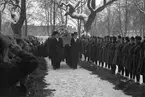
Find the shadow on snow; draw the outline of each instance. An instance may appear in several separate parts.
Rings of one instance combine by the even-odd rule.
[[[117,90],[121,90],[127,95],[131,95],[133,97],[145,97],[145,91],[144,93],[145,87],[145,85],[141,85],[130,80],[129,80],[126,78],[118,74],[111,74],[110,70],[106,69],[107,68],[100,67],[94,64],[89,62],[81,61],[79,65],[82,67],[80,68],[83,68],[87,70],[91,71],[91,74],[96,75],[98,75],[99,78],[103,80],[105,80],[113,84],[114,85],[114,89]]]

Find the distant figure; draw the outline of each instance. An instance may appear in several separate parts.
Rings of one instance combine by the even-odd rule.
[[[64,49],[64,59],[66,59],[66,62],[68,66],[69,64],[69,55],[70,49],[71,37],[70,33],[66,32],[67,33],[64,33],[62,37]]]
[[[79,39],[76,37],[78,36],[77,32],[74,32],[72,35],[71,43],[70,54],[70,67],[74,69],[77,69],[77,65],[79,61],[79,57],[81,50],[81,45]]]

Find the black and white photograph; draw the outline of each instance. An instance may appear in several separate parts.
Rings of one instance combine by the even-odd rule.
[[[0,97],[145,97],[145,24],[145,0],[0,0]]]

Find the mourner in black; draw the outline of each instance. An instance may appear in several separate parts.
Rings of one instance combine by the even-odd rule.
[[[50,48],[50,54],[51,62],[54,70],[55,69],[59,69],[60,67],[60,62],[62,61],[63,57],[63,50],[62,52],[63,47],[63,43],[61,38],[60,37],[59,39],[60,35],[58,31],[55,31],[51,34],[54,36],[51,41]]]
[[[77,32],[74,32],[72,35],[71,43],[70,54],[70,59],[71,63],[70,61],[70,67],[74,69],[77,69],[77,65],[79,61],[79,57],[81,49],[81,45],[79,39],[76,37],[78,36]]]

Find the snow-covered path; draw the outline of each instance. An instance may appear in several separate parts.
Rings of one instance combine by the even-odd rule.
[[[113,89],[114,86],[110,83],[106,81],[102,80],[96,75],[92,75],[90,74],[91,72],[79,67],[77,68],[79,69],[73,70],[71,69],[63,63],[62,64],[61,69],[57,70],[53,70],[52,67],[50,65],[48,66],[51,67],[48,71],[49,71],[48,75],[45,78],[46,82],[51,84],[47,87],[50,89],[54,89],[57,90],[52,93],[54,93],[53,97],[132,97],[130,96],[125,95],[122,91],[116,90]],[[49,63],[47,64],[51,64]]]

